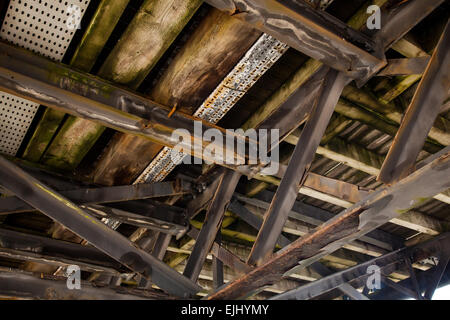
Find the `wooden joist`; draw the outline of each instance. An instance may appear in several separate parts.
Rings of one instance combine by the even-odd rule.
[[[177,110],[190,114],[201,104],[239,60],[246,51],[260,36],[259,32],[248,27],[238,20],[233,19],[216,10],[212,9],[199,25],[165,71],[164,71],[155,87],[150,90],[149,95],[155,101],[170,106],[177,106]],[[103,152],[92,174],[95,181],[105,185],[133,183],[136,179],[162,149],[161,145],[128,135],[116,134],[108,146]]]
[[[99,5],[94,16],[87,29],[70,62],[71,66],[80,70],[88,72],[92,69],[100,53],[114,29],[129,0],[103,0]],[[65,113],[61,111],[47,108],[24,152],[23,157],[24,159],[35,162],[40,162],[42,157],[50,144],[58,128],[64,119]],[[82,159],[72,159],[73,164],[78,162]],[[72,157],[78,156],[73,153]],[[59,167],[64,166],[63,162]],[[84,154],[82,153],[79,158]]]
[[[200,0],[188,1],[177,0],[165,1],[158,1],[146,0],[142,5],[120,40],[118,44],[109,55],[99,72],[99,77],[136,89],[184,27],[201,4]],[[76,167],[104,131],[105,127],[96,123],[78,118],[70,117],[65,122],[44,155],[43,162],[55,167],[70,170]]]

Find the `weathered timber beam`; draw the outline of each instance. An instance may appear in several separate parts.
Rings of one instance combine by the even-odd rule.
[[[197,280],[207,255],[213,244],[221,225],[225,212],[241,176],[239,173],[229,170],[225,170],[220,180],[218,188],[207,211],[205,221],[197,238],[193,251],[188,260],[184,273],[184,275],[194,281]]]
[[[0,296],[15,298],[46,300],[136,300],[149,299],[153,300],[168,299],[174,298],[156,290],[147,290],[129,289],[122,287],[106,287],[98,288],[91,285],[90,283],[82,281],[81,284],[82,290],[72,290],[68,289],[65,278],[51,279],[47,278],[43,279],[28,273],[22,272],[6,272],[4,271],[0,273]]]
[[[408,75],[412,75],[423,74],[430,60],[430,57],[417,57],[415,58],[392,59],[388,60],[388,65],[382,70],[376,76],[393,76]]]
[[[369,266],[374,265],[383,268],[391,264],[395,264],[400,262],[404,259],[405,255],[414,256],[414,262],[427,258],[438,253],[443,247],[450,244],[450,236],[448,233],[442,235],[435,239],[424,244],[421,244],[415,247],[411,247],[400,249],[358,265],[323,278],[293,290],[274,297],[275,300],[307,300],[318,296],[326,292],[336,288],[342,284],[349,282],[358,278],[366,278],[371,275],[366,272]]]
[[[298,190],[303,184],[309,167],[314,157],[317,148],[329,122],[335,106],[344,86],[348,83],[349,79],[341,73],[333,70],[328,72],[325,79],[316,105],[306,124],[290,161],[288,167],[270,207],[265,215],[263,224],[259,232],[248,261],[249,264],[259,264],[272,253],[283,226],[287,218],[288,213],[291,209],[297,196]]]
[[[150,71],[160,59],[188,22],[201,4],[200,0],[187,1],[177,0],[144,0],[117,43],[103,63],[98,73],[100,77],[131,88],[136,90]],[[80,118],[68,117],[56,134],[42,157],[41,161],[50,166],[68,170],[74,169],[82,160],[106,128],[98,123]],[[108,20],[104,18],[103,23]]]
[[[297,220],[314,226],[318,226],[333,218],[334,214],[322,209],[308,205],[297,200],[289,214],[292,221]],[[360,240],[377,247],[391,251],[403,245],[400,238],[380,230],[375,230],[360,238]],[[266,210],[270,206],[270,202],[274,195],[272,192],[264,191],[257,196],[257,198],[250,198],[239,195],[238,194],[237,199],[242,202],[261,209]],[[364,253],[368,255],[375,256],[382,255],[384,251],[380,250],[368,250],[368,248],[362,244],[359,244],[359,240],[356,240],[355,242],[346,246],[347,249]],[[233,212],[234,205],[229,209]]]
[[[316,175],[307,186],[307,179],[304,186],[300,188],[299,193],[317,199],[345,208],[349,208],[355,203],[361,201],[367,194],[356,185]],[[432,235],[436,235],[449,228],[446,223],[432,217],[416,211],[410,211],[396,218],[392,219],[390,222],[419,232]],[[279,179],[268,176],[263,177],[255,176],[258,179],[269,182],[275,185],[279,185]],[[440,194],[443,198],[446,194]]]
[[[105,203],[122,202],[143,199],[163,197],[188,193],[192,191],[189,183],[178,180],[177,181],[159,182],[155,183],[124,186],[102,187],[95,188],[91,187],[84,188],[73,185],[72,190],[62,191],[58,190],[61,194],[75,203],[80,204],[96,204]],[[0,199],[0,215],[22,212],[34,211],[35,209],[17,197],[9,197]]]
[[[0,157],[0,179],[3,186],[34,207],[63,225],[76,234],[129,268],[147,278],[151,277],[154,283],[168,292],[183,297],[187,297],[199,291],[199,287],[192,282],[175,271],[159,260],[142,250],[137,248],[127,239],[78,207],[67,199],[41,183],[30,175],[2,157]]]
[[[211,144],[194,137],[195,123],[200,120],[177,111],[169,117],[170,110],[147,99],[109,84],[104,81],[84,73],[78,72],[60,64],[55,63],[26,51],[0,42],[0,89],[33,101],[62,110],[73,115],[93,121],[122,132],[141,137],[173,148],[180,143],[179,137],[171,134],[176,130],[184,130],[183,135],[189,132],[188,136],[184,137],[189,145],[182,145],[186,148],[185,152],[189,152],[196,157],[204,158],[203,148]],[[200,129],[203,133],[206,129],[213,128],[221,130],[225,140],[225,130],[203,121]],[[246,144],[249,140],[235,134],[235,138]],[[233,151],[228,155],[234,155],[236,160],[246,160]],[[202,148],[190,148],[196,143]],[[226,147],[224,147],[222,155],[227,155]],[[226,146],[226,140],[222,141],[222,146]],[[219,159],[210,159],[214,162]]]
[[[385,187],[372,194],[365,200],[344,211],[319,227],[313,232],[298,239],[278,254],[274,255],[271,259],[248,274],[237,279],[220,290],[209,296],[209,299],[229,299],[238,298],[255,289],[282,278],[284,274],[303,260],[302,267],[312,263],[348,243],[364,235],[390,220],[401,212],[409,211],[421,203],[418,199],[428,198],[448,188],[449,180],[442,177],[450,177],[450,148],[446,149],[433,157],[433,161],[391,187]]]
[[[361,171],[373,176],[377,176],[384,160],[384,157],[360,146],[346,141],[340,138],[334,138],[325,145],[317,148],[317,153],[327,158],[344,164],[350,167]],[[450,204],[450,196],[448,190],[433,197],[438,200]],[[294,144],[298,139],[288,142]]]
[[[360,107],[356,104],[346,99],[341,98],[337,104],[335,110],[338,113],[344,116],[349,118],[360,122],[378,130],[393,137],[396,135],[398,128],[398,124],[390,119],[383,115],[367,109]],[[430,153],[436,153],[441,149],[442,145],[436,142],[427,139],[424,146],[424,150]]]
[[[350,77],[367,79],[385,65],[385,62],[377,58],[366,50],[375,51],[374,45],[369,38],[350,28],[337,19],[324,12],[318,12],[305,3],[299,2],[282,2],[271,0],[258,1],[254,0],[206,0],[209,4],[232,15],[271,35],[303,53],[326,64],[344,73]],[[356,40],[363,49],[350,42]]]
[[[437,116],[450,88],[450,78],[448,74],[450,67],[450,56],[448,53],[450,49],[450,22],[448,22],[424,75],[420,83],[416,93],[405,115],[399,130],[384,162],[380,173],[378,179],[385,183],[391,183],[408,175],[413,169],[418,155],[423,146],[425,140]]]
[[[86,72],[90,72],[108,39],[112,33],[120,18],[129,2],[129,0],[102,0],[100,3],[72,57],[70,64],[73,67]],[[39,162],[61,123],[63,122],[65,113],[61,111],[47,107],[35,130],[23,154],[24,159],[35,162]],[[64,155],[67,160],[75,148],[66,151]],[[84,155],[87,150],[76,150]],[[92,125],[85,125],[83,129],[93,126]],[[74,159],[73,163],[82,159]]]
[[[182,46],[173,52],[173,58],[163,62],[159,79],[147,94],[153,100],[163,105],[174,106],[180,111],[197,116],[208,122],[216,123],[245,93],[254,82],[287,50],[287,46],[268,35],[264,35],[244,23],[208,6],[202,6],[196,21],[193,25],[189,26],[186,34],[190,33],[187,41],[182,40]],[[161,181],[176,166],[171,160],[169,148],[129,135],[115,134],[113,140],[103,152],[93,173],[95,181],[106,185],[140,183],[148,181]],[[266,54],[265,59],[260,60],[261,56]],[[246,79],[245,84],[240,79]]]

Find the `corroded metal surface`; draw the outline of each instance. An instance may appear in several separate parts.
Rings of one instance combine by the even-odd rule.
[[[3,24],[0,29],[0,39],[5,40],[13,44],[50,58],[57,61],[61,61],[76,31],[75,24],[71,30],[67,27],[72,21],[73,17],[67,17],[69,12],[77,15],[81,20],[90,1],[48,1],[10,0]],[[2,107],[0,119],[0,153],[11,155],[16,154],[38,109],[39,104],[4,92],[0,92],[0,106]],[[71,6],[76,4],[78,10]]]
[[[450,185],[449,179],[444,180],[443,177],[450,177],[450,148],[446,148],[444,151],[434,157],[432,162],[391,187],[384,187],[325,223],[314,231],[300,238],[268,261],[248,274],[237,279],[218,291],[210,295],[208,299],[236,299],[255,289],[282,279],[283,275],[301,262],[301,267],[305,267],[352,241],[362,236],[384,224],[395,216],[419,206],[424,199],[429,198],[437,193],[447,189]]]
[[[350,77],[355,78],[367,79],[382,68],[386,63],[373,55],[366,49],[377,51],[374,47],[370,48],[371,39],[363,40],[363,45],[369,47],[362,49],[354,44],[350,40],[356,41],[355,30],[351,31],[344,23],[324,13],[318,14],[307,4],[300,2],[284,4],[274,0],[207,0],[208,3],[252,25],[256,28],[271,35],[303,53],[331,67],[343,72]],[[359,34],[359,38],[365,38]]]
[[[22,199],[51,218],[57,221],[96,247],[132,270],[139,273],[147,279],[151,278],[154,283],[168,292],[181,297],[189,297],[201,290],[197,285],[162,262],[136,246],[122,235],[108,227],[69,200],[43,184],[4,158],[0,156],[0,180],[2,185]]]
[[[0,43],[0,88],[20,96],[66,112],[81,118],[85,118],[122,132],[142,137],[166,146],[173,147],[180,144],[179,136],[171,134],[176,130],[186,130],[189,135],[184,139],[183,144],[192,155],[201,158],[205,155],[202,150],[214,142],[208,142],[194,135],[194,127],[199,126],[202,132],[212,128],[221,131],[224,140],[216,147],[224,151],[214,155],[210,160],[224,163],[224,155],[232,155],[236,162],[246,161],[246,156],[238,154],[235,149],[227,151],[227,147],[225,130],[200,119],[177,112],[171,115],[169,109],[138,95],[115,86],[88,74],[72,70],[68,67],[54,63],[25,51]],[[233,139],[247,145],[250,140],[234,133]],[[191,148],[197,145],[201,148]]]

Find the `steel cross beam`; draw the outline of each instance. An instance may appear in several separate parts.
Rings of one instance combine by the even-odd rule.
[[[439,257],[439,261],[437,266],[435,269],[434,273],[433,273],[427,286],[425,291],[424,298],[428,300],[431,300],[433,296],[435,291],[439,285],[440,282],[444,274],[449,262],[450,258],[450,251],[449,247],[446,247],[440,252]]]
[[[200,287],[159,260],[137,247],[125,237],[107,226],[69,200],[43,184],[9,161],[0,156],[0,184],[46,215],[55,220],[102,251],[145,278],[150,280],[168,293],[183,297],[189,297],[200,291]]]
[[[4,91],[47,106],[61,110],[75,116],[93,121],[110,128],[129,134],[141,137],[171,148],[178,146],[182,151],[198,158],[205,159],[223,165],[233,159],[235,163],[248,163],[248,152],[243,156],[237,150],[238,143],[244,145],[247,152],[252,147],[258,145],[257,141],[252,141],[244,136],[235,134],[231,136],[223,129],[200,119],[178,112],[171,113],[171,109],[160,105],[141,96],[113,85],[108,82],[88,74],[74,70],[61,64],[56,63],[27,51],[0,42],[0,90]],[[210,142],[203,138],[203,132],[209,129],[217,129],[222,135],[222,140]],[[249,167],[258,165],[238,166],[229,165],[234,169],[242,169],[246,175],[249,171]],[[214,146],[218,152],[211,155],[211,151]],[[210,152],[203,152],[208,146]]]
[[[73,185],[70,190],[60,190],[56,188],[59,193],[77,204],[91,205],[95,204],[121,202],[170,196],[186,194],[192,191],[190,184],[183,181],[169,181],[146,184],[140,184],[123,186],[101,187],[80,187]],[[35,211],[35,209],[19,198],[14,196],[12,197],[0,198],[0,215],[24,212]]]
[[[75,260],[82,264],[100,266],[107,269],[113,269],[117,270],[124,269],[121,264],[107,255],[92,246],[84,246],[80,244],[29,234],[6,229],[0,228],[0,246],[4,249],[14,250],[18,251],[36,253],[44,255],[53,256],[66,260]]]
[[[271,205],[265,215],[263,224],[259,232],[248,260],[249,264],[254,265],[261,264],[266,258],[272,254],[288,215],[296,199],[299,188],[303,185],[307,172],[316,152],[317,148],[324,133],[343,89],[350,79],[344,75],[334,70],[330,70],[325,77],[317,103],[310,116],[300,137],[285,174],[280,184],[272,201]]]
[[[416,296],[413,286],[411,277],[394,284],[390,283],[385,287],[381,290],[371,294],[369,296],[371,300],[398,300]],[[417,272],[417,280],[419,284],[420,288],[422,288],[421,293],[423,292],[430,282],[430,279],[436,274],[437,266],[426,271],[421,271]],[[450,268],[447,268],[442,276],[441,280],[439,284],[441,286],[448,285],[450,282]]]
[[[229,170],[225,170],[220,180],[218,188],[207,212],[204,224],[198,236],[193,250],[188,260],[186,267],[184,271],[184,275],[194,281],[198,279],[203,265],[206,259],[206,257],[212,246],[219,230],[220,230],[224,214],[241,176],[239,173]]]
[[[0,296],[29,299],[31,298],[41,300],[150,300],[173,299],[175,298],[155,290],[147,290],[129,289],[122,287],[106,287],[98,288],[87,282],[81,282],[82,290],[71,290],[67,288],[66,280],[60,277],[56,279],[41,279],[28,273],[18,271],[16,272],[10,272],[0,271]]]
[[[279,295],[273,298],[276,300],[307,300],[321,295],[338,287],[343,284],[359,278],[367,278],[370,274],[366,273],[369,266],[376,265],[381,269],[387,266],[401,262],[405,256],[415,256],[415,262],[420,260],[439,253],[444,248],[450,244],[450,234],[446,233],[426,243],[411,247],[403,248],[342,271],[333,274],[310,283],[288,292]]]
[[[344,23],[328,14],[314,9],[309,5],[301,1],[249,0],[207,0],[206,2],[219,9],[250,24],[256,28],[272,36],[305,54],[331,67],[344,73],[351,78],[357,78],[368,79],[386,65],[386,62],[372,55],[377,51],[375,43],[371,39],[357,31],[353,30]]]
[[[410,105],[407,110],[393,143],[384,162],[380,173],[378,179],[385,183],[391,183],[408,175],[414,168],[414,164],[435,121],[440,111],[442,104],[447,96],[450,86],[450,77],[449,73],[450,67],[450,19],[440,39],[440,40]]]
[[[354,246],[359,249],[363,249],[367,247],[367,243],[378,248],[377,252],[391,251],[402,246],[403,242],[398,238],[388,233],[378,230],[374,230],[353,243]],[[290,221],[301,221],[316,226],[323,224],[334,216],[332,213],[322,210],[322,209],[309,206],[297,201],[293,209],[289,212],[289,216],[292,220]],[[269,207],[270,203],[264,201],[257,198],[249,198],[238,195],[239,201],[232,201],[229,208],[230,211],[237,215],[246,222],[258,230],[261,226],[263,220],[251,212],[245,207],[238,202],[241,201],[257,208],[266,209]],[[283,248],[292,242],[282,235],[281,234],[277,243]]]
[[[274,256],[269,260],[249,273],[237,279],[218,291],[210,295],[208,299],[231,299],[238,298],[255,289],[274,282],[282,278],[286,272],[295,271],[295,266],[305,267],[375,229],[402,213],[419,206],[424,199],[430,198],[448,188],[450,181],[450,146],[428,159],[427,163],[411,175],[392,186],[386,186],[371,194],[364,200],[345,210],[310,233],[300,238]]]
[[[164,204],[159,202],[147,200],[141,201],[132,201],[121,203],[112,203],[107,206],[93,205],[81,205],[80,207],[94,216],[100,219],[112,219],[119,222],[143,228],[149,229],[176,236],[183,234],[188,229],[188,221],[186,217],[184,209]]]

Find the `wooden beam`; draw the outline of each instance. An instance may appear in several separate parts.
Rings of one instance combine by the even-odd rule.
[[[258,38],[262,33],[247,26],[238,20],[231,18],[217,10],[211,8],[192,34],[161,75],[157,84],[148,92],[148,96],[159,103],[170,106],[177,106],[177,110],[191,115],[207,99],[210,94],[239,60]],[[161,144],[156,144],[138,137],[133,137],[129,135],[116,134],[109,145],[102,153],[92,173],[95,182],[107,185],[134,183],[136,179],[162,150]]]
[[[349,242],[375,229],[394,217],[400,212],[409,211],[421,203],[418,199],[428,198],[445,189],[449,182],[441,177],[450,177],[450,149],[449,148],[435,156],[433,161],[412,174],[392,187],[385,187],[370,195],[367,199],[344,211],[311,233],[297,240],[284,250],[250,273],[237,279],[209,297],[209,299],[231,299],[238,298],[255,289],[276,281],[282,278],[285,273],[301,261],[306,260],[301,266],[308,265]]]
[[[188,144],[192,145],[197,141],[205,148],[213,142],[208,142],[195,136],[194,128],[198,125],[203,132],[208,128],[213,128],[223,132],[224,141],[226,136],[225,130],[206,122],[180,112],[175,112],[169,117],[170,109],[162,106],[148,99],[99,79],[88,74],[77,71],[26,51],[0,42],[1,57],[0,62],[0,88],[5,91],[49,106],[95,122],[134,136],[165,145],[173,148],[180,143],[179,137],[171,134],[176,130],[184,129],[190,132],[190,136],[184,138],[190,140]],[[188,148],[196,157],[203,158],[204,153],[196,148]],[[245,139],[243,136],[235,135],[236,139]],[[235,159],[244,159],[236,153]],[[222,142],[222,148],[228,144]],[[127,156],[131,152],[128,147]],[[249,144],[247,139],[243,144]],[[95,90],[88,89],[95,86]],[[138,155],[142,153],[132,153]],[[131,184],[125,182],[121,184]]]
[[[414,75],[423,74],[429,62],[430,57],[426,56],[424,57],[409,58],[397,59],[392,59],[388,60],[388,65],[376,75],[378,76],[387,76]]]
[[[342,74],[335,71],[330,71],[324,80],[320,94],[316,105],[306,124],[285,174],[269,209],[265,216],[264,222],[258,234],[257,240],[254,245],[250,256],[248,260],[249,264],[259,264],[272,253],[274,247],[283,226],[287,218],[287,215],[296,199],[298,189],[304,182],[309,166],[313,159],[317,148],[329,122],[335,106],[344,86],[348,83],[349,79]]]
[[[434,53],[415,95],[405,115],[401,125],[382,167],[380,174],[378,178],[385,183],[391,183],[408,175],[413,169],[418,155],[423,146],[425,140],[437,116],[450,88],[450,81],[447,70],[450,69],[450,56],[448,53],[450,49],[450,21],[446,27],[442,35],[437,48]]]
[[[98,75],[103,78],[129,87],[133,89],[137,88],[191,18],[202,2],[197,0],[187,2],[178,0],[160,1],[146,0],[142,5],[125,31],[120,40],[101,67]],[[106,128],[94,122],[72,117],[68,117],[46,152],[42,160],[46,164],[59,168],[70,170],[74,169],[81,161]]]
[[[384,157],[355,144],[347,142],[339,138],[331,139],[327,145],[318,147],[317,153],[327,158],[344,164],[373,176],[377,176],[384,160]],[[450,193],[446,191],[432,197],[438,200],[450,204]]]
[[[375,265],[382,269],[384,274],[389,274],[385,269],[402,261],[405,255],[409,255],[414,256],[414,263],[426,258],[439,251],[441,245],[449,244],[449,234],[445,234],[438,238],[424,244],[409,248],[403,248],[358,265],[325,277],[321,279],[275,297],[273,299],[282,300],[307,300],[321,295],[333,289],[338,288],[345,283],[349,283],[359,278],[359,281],[366,279],[371,275],[367,271],[367,267]]]
[[[73,67],[86,72],[90,71],[94,65],[100,53],[114,29],[118,21],[129,1],[130,0],[102,0],[97,9],[88,27],[71,60],[70,65]],[[24,159],[35,162],[39,162],[42,156],[51,142],[53,137],[64,118],[65,113],[61,111],[48,108],[47,107],[25,150],[23,156]],[[78,159],[73,161],[80,161]]]

